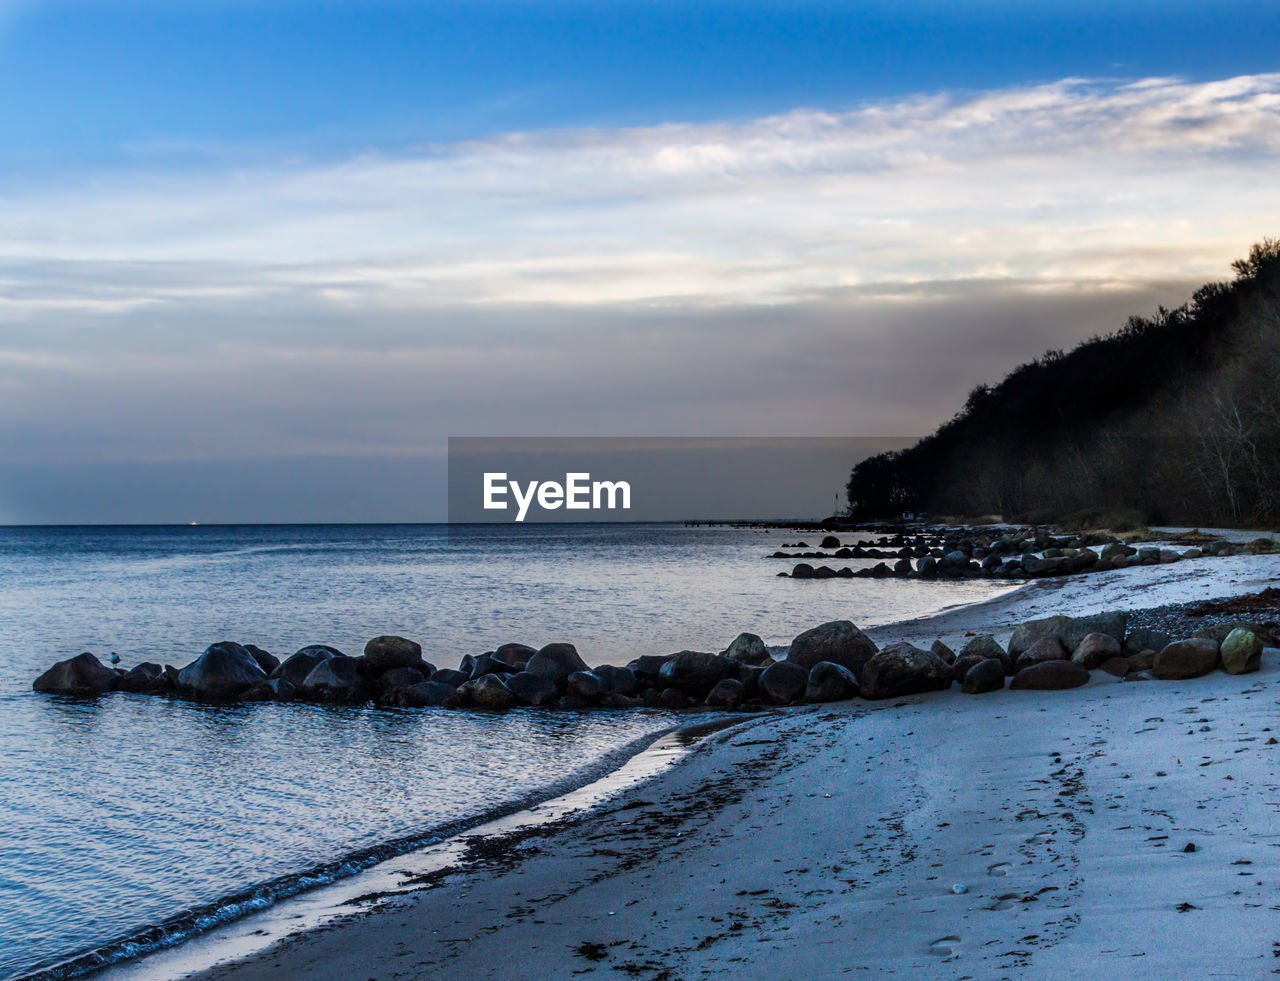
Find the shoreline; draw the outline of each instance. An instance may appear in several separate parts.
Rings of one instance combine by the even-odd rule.
[[[364,848],[316,866],[258,884],[242,892],[225,896],[90,948],[70,954],[56,963],[10,976],[9,981],[57,981],[86,977],[118,979],[151,977],[154,970],[199,959],[209,950],[227,945],[244,953],[262,934],[258,921],[279,922],[294,917],[293,903],[319,923],[345,903],[331,899],[329,892],[345,896],[358,883],[379,882],[378,890],[395,890],[388,864],[402,865],[417,856],[430,863],[429,855],[487,827],[505,827],[527,820],[545,820],[541,809],[590,806],[583,802],[617,790],[612,784],[659,772],[676,754],[668,744],[693,745],[707,733],[758,718],[760,714],[741,714],[673,726],[629,741],[584,768],[510,802],[474,815]],[[190,970],[180,969],[164,976],[181,976]]]
[[[687,725],[636,740],[594,764],[588,781],[568,787],[562,781],[538,792],[536,804],[526,800],[467,822],[465,827],[435,829],[444,840],[422,841],[382,858],[377,863],[272,903],[264,910],[238,914],[232,921],[135,959],[94,970],[95,976],[121,981],[146,978],[187,976],[194,970],[203,970],[201,977],[221,977],[217,965],[230,959],[247,964],[270,954],[271,944],[289,944],[298,938],[329,929],[335,919],[340,927],[353,915],[348,905],[359,896],[376,896],[379,901],[356,917],[378,916],[383,901],[405,893],[404,875],[397,886],[385,865],[413,866],[424,875],[420,862],[433,862],[431,855],[441,849],[460,849],[464,841],[480,837],[496,838],[511,832],[504,823],[523,818],[545,825],[546,815],[534,813],[544,806],[557,809],[618,777],[659,743],[675,738]],[[1067,579],[1035,581],[989,600],[942,610],[932,616],[867,630],[879,642],[902,638],[926,640],[954,635],[976,624],[996,633],[991,627],[1031,618],[1039,602],[1069,601],[1065,612],[1080,612],[1070,605],[1081,600],[1069,587],[1079,584]],[[1273,581],[1259,578],[1267,567],[1280,568],[1274,556],[1245,556],[1213,562],[1211,569],[1153,567],[1118,571],[1105,575],[1112,583],[1101,595],[1122,597],[1128,607],[1153,605],[1136,601],[1166,598],[1193,587],[1196,599],[1222,595],[1248,591],[1246,583]],[[704,724],[714,729],[786,719],[800,719],[837,706],[820,705],[764,715],[731,714]],[[838,707],[858,715],[886,707],[863,704]],[[638,779],[647,785],[664,779],[666,765]],[[569,810],[586,809],[585,821],[602,803],[598,796],[593,804],[574,804]],[[1223,561],[1239,563],[1235,576],[1223,576]],[[22,978],[60,977],[47,970],[18,976]],[[287,908],[296,905],[305,909],[302,923]],[[1097,600],[1090,609],[1107,608],[1105,600]],[[265,931],[259,924],[263,919],[272,923]],[[334,892],[349,898],[336,902]],[[1098,589],[1088,591],[1095,600]]]

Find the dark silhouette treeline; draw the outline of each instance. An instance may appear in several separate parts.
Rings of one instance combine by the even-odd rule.
[[[915,511],[953,515],[998,514],[1010,519],[1104,521],[1128,514],[1134,522],[1245,525],[1280,523],[1280,242],[1266,239],[1233,265],[1237,275],[1233,282],[1205,284],[1186,305],[1145,318],[1133,317],[1117,332],[1088,340],[1069,352],[1054,350],[1014,370],[998,385],[976,387],[956,416],[910,448],[873,457],[854,466],[847,488],[849,507],[857,518],[883,518]]]

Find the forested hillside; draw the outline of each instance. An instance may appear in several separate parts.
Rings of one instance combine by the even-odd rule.
[[[1187,304],[1148,318],[1134,317],[1119,331],[1084,342],[1070,352],[1052,351],[1015,369],[999,384],[975,388],[957,415],[911,448],[867,459],[854,468],[847,486],[850,509],[856,517],[889,517],[905,511],[1050,519],[1092,511],[1133,510],[1148,523],[1259,525],[1280,522],[1280,242],[1265,240],[1235,265],[1235,280],[1202,286]]]

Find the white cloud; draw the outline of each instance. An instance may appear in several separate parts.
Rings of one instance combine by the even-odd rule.
[[[93,182],[89,187],[0,200],[8,315],[60,301],[66,289],[114,309],[126,302],[176,303],[217,289],[250,294],[303,288],[331,301],[428,309],[443,305],[548,303],[558,305],[787,303],[862,284],[998,277],[1085,280],[1220,274],[1229,258],[1280,222],[1280,185],[1258,179],[1280,152],[1280,75],[1257,75],[1206,83],[1153,79],[1124,83],[1071,80],[1030,88],[957,96],[922,97],[834,112],[806,110],[745,122],[509,135],[430,149],[412,157],[363,156],[340,164],[185,175],[140,175]],[[43,291],[21,280],[21,264],[62,266]],[[92,279],[96,263],[117,273],[109,283]]]

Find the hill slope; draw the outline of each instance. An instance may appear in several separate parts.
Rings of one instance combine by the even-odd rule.
[[[1280,242],[1265,240],[1234,265],[1237,276],[1232,282],[1205,284],[1186,305],[1148,318],[1133,317],[1120,331],[1084,342],[1070,352],[1052,351],[1015,369],[996,386],[978,386],[955,417],[912,447],[868,459],[854,467],[847,488],[851,511],[858,517],[889,517],[911,509],[952,514],[996,514],[1042,519],[1095,509],[1135,509],[1149,523],[1254,524],[1280,521]]]

